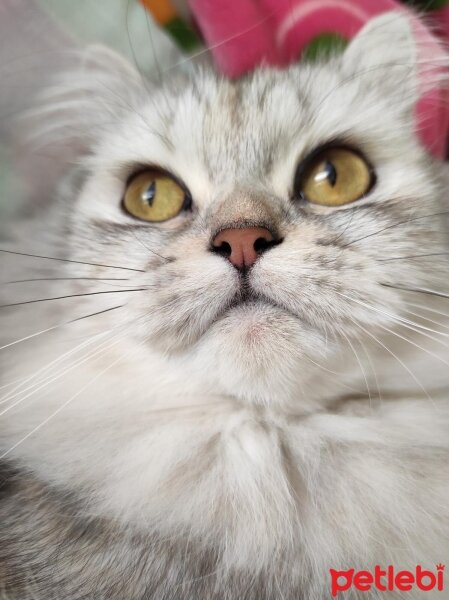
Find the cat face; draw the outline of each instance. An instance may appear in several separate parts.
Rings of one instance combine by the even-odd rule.
[[[130,274],[130,285],[141,290],[127,298],[125,310],[130,336],[171,357],[183,360],[217,382],[223,392],[249,400],[269,402],[275,397],[307,397],[308,380],[351,352],[351,339],[361,338],[371,343],[397,324],[404,306],[402,292],[391,287],[433,287],[446,270],[440,261],[409,260],[404,257],[442,252],[445,243],[440,214],[445,211],[440,168],[417,143],[413,111],[417,96],[413,41],[405,18],[395,15],[361,33],[342,56],[325,64],[297,66],[285,72],[263,71],[233,83],[204,72],[161,88],[145,87],[131,74],[132,86],[115,73],[113,84],[101,86],[107,100],[84,108],[85,136],[90,128],[98,130],[86,164],[89,173],[82,190],[70,208],[70,258],[90,262],[129,265],[137,271]],[[151,221],[126,206],[127,193],[153,172],[180,194],[170,218]],[[244,265],[232,263],[234,246],[244,245],[251,256]],[[320,176],[328,186],[318,198],[304,192],[308,185],[319,186]],[[387,50],[384,42],[395,36],[396,46]],[[102,268],[95,266],[95,275],[102,276]],[[155,193],[149,182],[146,193]]]

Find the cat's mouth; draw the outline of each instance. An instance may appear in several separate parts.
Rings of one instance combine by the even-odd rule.
[[[251,286],[247,278],[246,277],[242,277],[240,286],[232,300],[229,302],[220,315],[218,315],[217,320],[224,316],[231,311],[243,306],[254,306],[254,308],[261,305],[270,306],[289,314],[297,319],[298,315],[293,313],[284,306],[278,303],[266,295],[258,291],[256,292]]]
[[[226,308],[225,312],[245,304],[250,304],[260,302],[271,303],[271,301],[262,297],[261,294],[255,292],[250,285],[246,276],[241,277],[240,285],[236,292],[234,296]]]

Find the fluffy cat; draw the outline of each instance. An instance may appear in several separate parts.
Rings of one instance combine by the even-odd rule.
[[[418,94],[416,47],[406,16],[391,13],[368,24],[341,55],[319,64],[301,64],[286,71],[264,70],[232,83],[206,70],[172,78],[161,87],[145,83],[129,66],[95,48],[78,73],[71,73],[50,92],[39,119],[56,148],[61,141],[76,149],[78,165],[47,203],[17,225],[18,240],[1,248],[48,258],[2,254],[4,281],[52,279],[3,285],[1,370],[0,451],[3,484],[0,488],[0,577],[4,598],[77,599],[323,600],[331,596],[330,569],[373,569],[376,564],[411,570],[417,565],[432,569],[449,557],[449,453],[448,182],[448,166],[430,156],[417,141],[414,110]],[[308,198],[315,157],[323,154],[353,161],[349,185],[359,171],[368,182],[353,201],[330,206]],[[173,218],[154,223],[134,218],[133,189],[151,168],[170,190],[183,190],[182,206]],[[353,586],[339,598],[401,598],[401,592],[357,591]],[[407,598],[442,598],[445,592],[412,589]],[[326,157],[321,172],[335,185],[335,165]],[[153,211],[154,186],[145,191],[148,204],[137,209]]]

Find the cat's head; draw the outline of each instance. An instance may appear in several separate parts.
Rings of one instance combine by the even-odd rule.
[[[407,295],[394,287],[436,287],[446,271],[443,257],[411,259],[407,257],[443,253],[445,245],[441,213],[446,212],[441,166],[419,145],[413,114],[418,95],[416,45],[406,16],[392,13],[374,20],[351,43],[343,54],[324,63],[298,65],[286,71],[262,70],[233,83],[206,71],[171,79],[162,85],[146,83],[129,67],[97,54],[75,79],[72,74],[57,90],[48,110],[57,133],[83,146],[86,175],[81,191],[68,205],[70,259],[128,267],[129,286],[145,289],[128,295],[120,318],[130,323],[127,334],[172,359],[184,361],[216,384],[221,392],[249,400],[269,402],[275,397],[300,398],[306,404],[312,379],[332,380],[332,364],[343,370],[359,339],[374,347],[404,317]],[[111,274],[98,266],[85,269],[96,276]],[[145,346],[139,360],[145,362]]]

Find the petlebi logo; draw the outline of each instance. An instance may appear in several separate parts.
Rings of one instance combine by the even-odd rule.
[[[337,597],[341,593],[353,588],[363,592],[375,589],[381,592],[394,591],[401,591],[406,592],[418,589],[424,591],[430,591],[435,590],[440,591],[444,591],[444,564],[437,564],[435,570],[426,570],[420,565],[416,566],[414,571],[401,570],[397,572],[392,564],[383,569],[380,565],[376,565],[373,571],[364,570],[360,571],[355,571],[355,569],[343,570],[330,569],[331,583],[331,592],[333,597]]]

